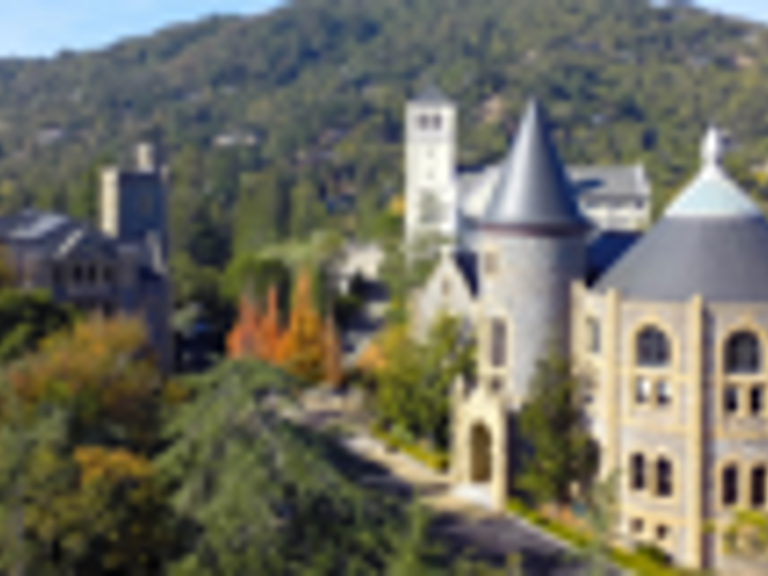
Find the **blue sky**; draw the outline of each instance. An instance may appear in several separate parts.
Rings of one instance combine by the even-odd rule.
[[[213,13],[224,14],[253,14],[279,5],[279,0],[19,0],[0,0],[0,56],[32,56],[51,55],[62,49],[86,49],[102,47],[124,37],[145,34],[173,23],[195,20]],[[768,0],[699,0],[699,4],[768,22]]]

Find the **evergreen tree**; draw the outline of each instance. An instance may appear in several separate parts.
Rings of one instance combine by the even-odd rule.
[[[519,430],[524,447],[520,473],[517,478],[517,487],[537,504],[553,504],[564,506],[573,502],[578,490],[582,491],[588,486],[597,470],[598,458],[596,444],[586,430],[581,406],[582,394],[582,382],[573,372],[570,362],[554,353],[539,361],[530,389],[530,395],[519,416]]]

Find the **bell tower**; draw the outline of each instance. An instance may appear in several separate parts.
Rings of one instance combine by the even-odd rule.
[[[459,211],[456,181],[456,148],[457,116],[455,104],[434,86],[429,86],[416,98],[407,104],[406,114],[405,173],[406,217],[406,241],[410,244],[424,234],[441,236],[452,244],[456,243],[459,230]]]

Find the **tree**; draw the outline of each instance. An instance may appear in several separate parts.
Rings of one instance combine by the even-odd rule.
[[[573,371],[569,361],[554,353],[539,361],[531,384],[530,395],[519,416],[519,432],[524,446],[520,473],[517,478],[517,486],[537,504],[553,504],[564,506],[573,502],[575,495],[574,489],[582,490],[589,486],[598,466],[596,445],[586,430],[580,404],[583,385]]]
[[[243,295],[240,300],[239,315],[237,322],[230,332],[227,338],[227,354],[230,359],[240,359],[258,357],[260,346],[259,340],[261,319],[257,307],[251,299]]]
[[[73,324],[77,316],[76,310],[68,305],[56,303],[47,293],[35,291],[24,291],[12,289],[0,290],[0,363],[4,364],[16,360],[36,350],[41,341],[52,334],[69,329]]]
[[[283,418],[280,411],[291,408],[296,383],[285,373],[260,363],[229,362],[189,382],[194,391],[193,399],[177,410],[167,427],[168,448],[156,462],[168,485],[174,486],[173,506],[188,527],[189,544],[184,554],[169,566],[169,574],[201,573],[270,575],[403,574],[454,574],[445,554],[426,545],[427,517],[394,498],[364,489],[354,480],[367,469],[326,436],[310,433]],[[410,572],[396,571],[406,564]]]
[[[612,569],[610,565],[610,547],[619,518],[618,507],[619,473],[614,472],[606,478],[592,483],[585,491],[581,498],[586,513],[585,518],[590,535],[590,544],[586,551],[587,559],[591,567],[591,576],[601,576],[612,573]]]
[[[722,535],[725,548],[728,554],[744,558],[751,561],[763,562],[768,560],[768,516],[765,512],[756,510],[739,510],[723,531]]]
[[[312,286],[310,274],[305,272],[299,275],[294,296],[289,325],[282,339],[280,357],[281,363],[290,373],[308,383],[322,382],[324,361],[323,332],[322,322],[312,303]]]
[[[39,351],[9,369],[0,389],[0,496],[0,558],[3,566],[35,574],[127,574],[156,572],[164,557],[174,549],[176,536],[162,486],[157,482],[150,458],[160,439],[160,416],[166,394],[161,372],[151,359],[143,325],[137,319],[119,318],[110,320],[95,317],[76,324],[71,332],[55,334],[43,341]]]
[[[324,327],[323,340],[324,362],[324,382],[331,386],[336,387],[340,385],[343,377],[342,370],[342,352],[335,324],[332,318],[328,317],[325,322]]]

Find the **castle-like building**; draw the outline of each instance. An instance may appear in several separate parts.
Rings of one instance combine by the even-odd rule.
[[[148,143],[137,146],[136,166],[132,171],[111,166],[103,171],[101,186],[101,229],[74,220],[63,214],[43,212],[30,209],[0,217],[0,244],[5,248],[17,282],[22,289],[46,289],[56,301],[70,303],[82,310],[109,315],[123,313],[140,317],[144,320],[161,366],[167,372],[173,367],[173,350],[170,320],[172,301],[170,275],[168,270],[167,179],[156,148]]]
[[[628,542],[656,544],[682,565],[737,573],[740,561],[726,554],[721,536],[706,528],[726,524],[737,509],[768,509],[768,220],[721,166],[722,147],[717,131],[710,131],[703,144],[701,171],[649,231],[627,239],[590,215],[574,178],[561,163],[542,108],[533,102],[525,112],[508,155],[492,179],[488,200],[467,227],[464,193],[452,167],[454,147],[444,140],[429,154],[423,130],[442,128],[452,135],[456,118],[434,94],[430,105],[420,101],[409,106],[408,173],[424,169],[432,160],[443,167],[431,192],[444,199],[436,212],[441,232],[455,239],[454,248],[444,252],[432,276],[412,301],[415,322],[425,327],[443,310],[462,317],[473,326],[478,339],[478,381],[458,383],[454,391],[452,474],[456,483],[486,486],[496,506],[504,506],[513,482],[516,445],[512,421],[527,397],[536,362],[555,349],[568,356],[588,384],[583,399],[585,422],[601,446],[601,473],[620,472],[618,534]],[[437,204],[420,196],[420,187],[409,181],[407,233],[411,238],[424,223],[422,208]],[[596,248],[605,238],[616,245],[610,258]],[[417,112],[435,108],[444,111],[428,121]],[[646,215],[635,205],[634,223],[644,224]]]

